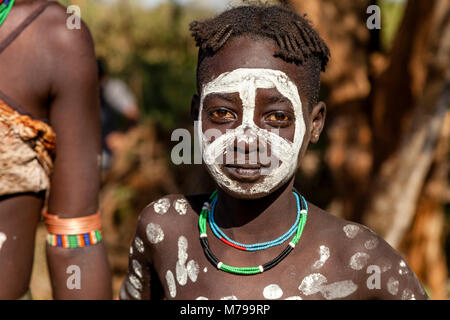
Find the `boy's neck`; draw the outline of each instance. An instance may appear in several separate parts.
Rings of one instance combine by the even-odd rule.
[[[292,225],[295,220],[297,212],[297,205],[296,200],[292,192],[294,180],[292,178],[289,182],[274,192],[262,198],[253,200],[246,200],[235,198],[227,194],[220,189],[218,193],[218,200],[216,205],[214,214],[215,220],[218,226],[223,229],[226,234],[236,241],[243,242],[258,242],[270,240],[279,236],[288,230]]]

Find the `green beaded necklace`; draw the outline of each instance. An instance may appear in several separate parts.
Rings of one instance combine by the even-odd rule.
[[[200,240],[205,254],[209,261],[220,270],[230,273],[244,275],[252,275],[264,272],[274,267],[286,257],[296,246],[302,234],[306,222],[308,209],[306,204],[306,210],[303,203],[307,204],[305,200],[302,196],[303,202],[300,203],[302,207],[300,220],[297,231],[288,246],[274,259],[262,265],[255,267],[236,267],[225,264],[218,260],[212,252],[209,246],[207,238],[207,218],[208,214],[211,214],[211,206],[207,201],[203,207],[199,219]],[[217,195],[217,190],[215,190],[209,199],[210,203]]]
[[[3,24],[12,8],[15,2],[15,0],[0,0],[0,26]]]

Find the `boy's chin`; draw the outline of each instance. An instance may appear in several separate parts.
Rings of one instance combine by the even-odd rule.
[[[280,188],[284,184],[281,182],[275,186],[268,186],[264,188],[258,188],[257,187],[258,191],[253,191],[254,187],[255,187],[256,183],[245,183],[233,181],[233,186],[229,186],[222,184],[217,183],[217,180],[216,182],[221,190],[230,196],[237,199],[244,200],[254,200],[262,198],[267,196],[271,194]]]

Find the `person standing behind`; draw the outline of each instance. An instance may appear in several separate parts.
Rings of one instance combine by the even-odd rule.
[[[47,256],[54,299],[112,299],[111,275],[104,245],[101,241],[101,226],[98,198],[100,183],[100,117],[97,69],[93,41],[86,25],[81,22],[78,29],[68,29],[66,9],[55,1],[33,0],[0,0],[0,187],[0,265],[0,299],[17,299],[27,294],[32,269],[35,233],[42,209],[47,198],[47,209],[44,215],[48,231]]]

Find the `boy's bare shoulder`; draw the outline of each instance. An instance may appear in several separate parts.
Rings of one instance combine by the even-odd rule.
[[[138,230],[143,228],[147,229],[152,228],[156,230],[167,231],[172,234],[175,230],[181,231],[185,229],[197,230],[191,227],[196,223],[204,201],[207,199],[207,195],[199,195],[187,196],[180,194],[171,194],[162,197],[148,204],[142,211],[139,217],[138,224]],[[146,231],[147,235],[149,235],[148,229]]]
[[[322,243],[327,249],[329,256],[333,256],[333,270],[328,266],[324,265],[329,273],[340,273],[349,275],[356,281],[361,289],[359,294],[368,298],[381,299],[427,299],[426,293],[414,273],[406,263],[406,259],[379,235],[368,227],[358,223],[345,220],[335,216],[319,208],[313,206],[313,213],[310,226],[314,233],[317,240],[317,244]]]

